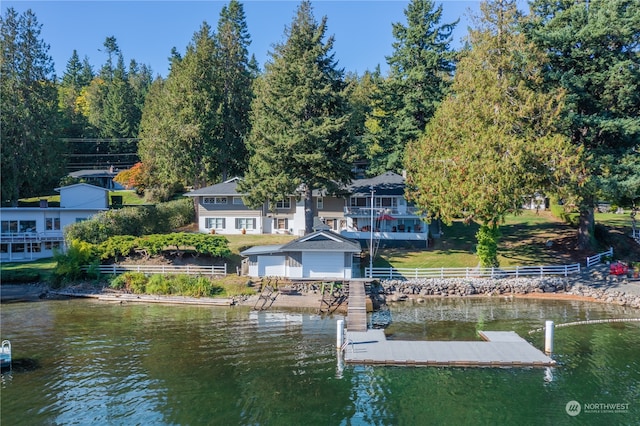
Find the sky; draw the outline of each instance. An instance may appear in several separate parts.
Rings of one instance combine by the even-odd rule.
[[[167,76],[171,51],[174,46],[180,53],[184,53],[194,34],[205,20],[215,31],[220,10],[229,1],[121,0],[103,1],[81,0],[50,1],[4,0],[0,3],[3,17],[8,7],[13,7],[19,14],[31,8],[42,26],[41,37],[50,47],[48,54],[53,58],[57,76],[61,78],[74,49],[82,60],[86,56],[96,72],[108,60],[103,46],[106,37],[114,36],[127,66],[131,60],[150,66],[154,75]],[[339,1],[317,0],[312,2],[314,17],[319,21],[323,15],[327,17],[327,35],[333,35],[335,39],[333,52],[340,68],[360,74],[379,65],[384,74],[388,69],[385,58],[393,52],[392,22],[400,22],[406,25],[404,10],[410,2],[398,0],[353,0]],[[262,70],[275,44],[286,42],[285,29],[292,21],[299,1],[285,0],[249,0],[242,2],[251,39],[250,54],[254,54]],[[471,15],[479,11],[480,0],[436,0],[436,5],[443,4],[442,24],[460,21],[453,35],[452,47],[458,48],[466,35]]]

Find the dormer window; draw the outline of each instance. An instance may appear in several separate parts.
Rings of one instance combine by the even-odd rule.
[[[203,200],[203,204],[211,204],[226,205],[227,203],[227,197],[204,197]]]

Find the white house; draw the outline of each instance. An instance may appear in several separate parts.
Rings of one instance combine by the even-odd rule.
[[[253,209],[245,205],[243,201],[243,193],[238,192],[237,187],[242,178],[236,177],[224,182],[189,192],[184,195],[197,199],[196,219],[200,232],[209,233],[232,234],[279,234],[304,235],[305,227],[304,202],[292,196],[284,200],[274,202],[271,206],[265,202],[259,209]],[[338,231],[346,227],[346,220],[344,216],[344,198],[325,196],[319,191],[314,191],[313,198],[316,216],[320,220],[331,229]]]
[[[283,245],[276,245],[256,246],[242,252],[241,255],[247,258],[247,275],[254,277],[284,277],[292,279],[351,279],[353,275],[353,260],[361,251],[360,244],[329,230],[319,230]]]
[[[428,237],[428,229],[422,215],[404,199],[405,178],[397,174],[389,172],[370,179],[355,179],[345,190],[346,196],[328,195],[320,191],[314,191],[313,200],[315,224],[321,223],[346,238],[367,241],[373,236],[378,240],[415,241],[427,243]],[[189,192],[186,196],[195,197],[197,204],[197,219],[199,230],[204,233],[237,234],[243,233],[264,234],[282,233],[303,236],[305,231],[304,201],[292,196],[271,205],[265,203],[258,209],[252,209],[244,205],[243,198],[244,194],[237,191],[237,184],[242,179],[237,177],[221,183]]]
[[[60,207],[49,207],[46,200],[42,200],[39,207],[18,207],[0,208],[0,260],[7,261],[31,260],[52,257],[54,249],[64,249],[64,243],[63,230],[67,225],[84,220],[101,211],[108,210],[109,206],[108,189],[81,183],[54,189],[60,193]]]

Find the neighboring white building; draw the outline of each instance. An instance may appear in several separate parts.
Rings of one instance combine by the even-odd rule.
[[[54,189],[60,193],[60,207],[49,207],[45,200],[41,201],[40,207],[18,207],[0,208],[0,261],[12,261],[31,260],[52,257],[54,249],[64,249],[64,241],[63,230],[67,225],[87,219],[98,212],[108,210],[109,206],[109,190],[89,184],[82,183]]]
[[[247,275],[254,277],[283,277],[293,279],[353,279],[354,256],[360,255],[361,249],[360,244],[329,230],[320,230],[282,245],[256,246],[242,252],[241,255],[247,258]]]

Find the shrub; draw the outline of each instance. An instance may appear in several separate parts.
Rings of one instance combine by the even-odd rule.
[[[168,295],[172,293],[171,284],[170,280],[166,277],[158,274],[153,274],[149,279],[146,286],[146,290],[148,294]]]
[[[110,286],[115,289],[125,290],[126,291],[137,294],[144,294],[146,290],[146,287],[148,280],[147,276],[143,273],[139,272],[128,272],[116,277],[111,281]]]
[[[483,224],[478,231],[476,237],[478,242],[476,250],[481,266],[486,267],[499,267],[499,262],[497,256],[497,251],[498,241],[500,237],[500,231],[497,225],[488,226]]]
[[[72,240],[66,253],[56,251],[54,255],[54,259],[57,263],[53,273],[53,281],[54,287],[61,285],[65,281],[71,281],[83,278],[85,274],[82,270],[83,266],[88,264],[95,263],[97,259],[96,253],[93,245],[87,242],[76,240]]]

